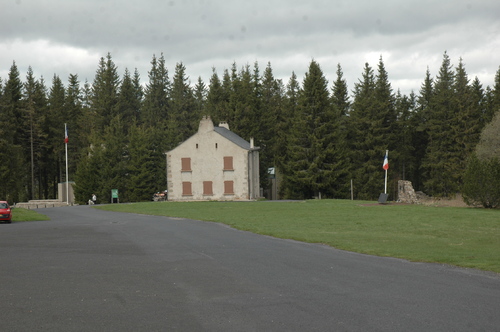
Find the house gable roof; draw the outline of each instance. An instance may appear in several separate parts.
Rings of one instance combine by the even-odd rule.
[[[169,153],[175,150],[180,146],[184,144],[191,139],[199,135],[203,135],[208,134],[215,132],[223,137],[229,141],[246,150],[258,150],[261,148],[253,146],[253,139],[251,139],[252,143],[249,142],[230,130],[228,128],[227,124],[223,123],[223,125],[218,126],[214,126],[212,120],[208,117],[202,117],[204,118],[200,121],[200,125],[197,133],[186,140],[173,149],[166,153]]]
[[[249,150],[251,150],[252,149],[249,142],[242,138],[238,135],[224,127],[214,127],[214,131],[216,132],[225,138],[234,143],[242,148]]]

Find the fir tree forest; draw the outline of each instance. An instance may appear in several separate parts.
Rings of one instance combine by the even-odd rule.
[[[389,150],[388,194],[391,198],[397,193],[397,180],[410,180],[415,189],[433,196],[448,197],[460,192],[467,163],[479,141],[482,130],[500,109],[500,67],[495,75],[493,87],[484,87],[478,79],[468,77],[462,58],[455,66],[445,51],[439,73],[423,72],[420,89],[404,96],[392,87],[382,57],[375,68],[366,62],[358,80],[349,87],[339,63],[334,82],[327,81],[319,63],[312,59],[304,77],[299,79],[293,71],[287,82],[275,78],[270,62],[264,69],[257,64],[238,66],[235,62],[219,75],[215,67],[208,83],[199,78],[191,83],[182,62],[169,71],[162,56],[153,56],[145,85],[141,83],[140,73],[126,69],[120,74],[109,53],[99,60],[93,82],[81,82],[77,74],[71,74],[65,82],[55,74],[49,82],[35,76],[31,67],[23,76],[13,61],[8,77],[0,78],[0,160],[0,197],[13,203],[36,199],[57,198],[58,183],[65,182],[65,123],[68,128],[69,180],[76,183],[75,194],[77,202],[85,204],[93,192],[105,202],[109,202],[111,188],[119,189],[121,202],[149,201],[154,193],[166,189],[165,152],[173,148],[196,132],[202,115],[209,115],[216,125],[221,121],[227,121],[234,132],[247,140],[252,136],[260,150],[261,185],[265,193],[270,184],[266,172],[269,167],[275,167],[281,178],[279,197],[289,199],[307,199],[315,197],[346,199],[351,197],[351,180],[353,184],[355,199],[377,199],[384,188],[384,173],[382,166],[385,151]]]

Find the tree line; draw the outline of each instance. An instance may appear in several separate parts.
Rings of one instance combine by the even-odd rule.
[[[0,196],[12,202],[57,197],[57,184],[65,181],[64,123],[68,125],[69,180],[76,182],[76,200],[84,204],[94,192],[103,202],[110,202],[110,189],[119,189],[120,201],[137,201],[150,200],[153,193],[166,189],[165,153],[196,132],[202,115],[210,115],[214,122],[227,121],[232,131],[247,139],[252,137],[260,148],[262,189],[269,189],[268,168],[275,167],[281,182],[279,196],[283,198],[302,199],[318,196],[332,198],[351,198],[351,180],[356,199],[376,199],[383,189],[384,175],[382,164],[385,151],[389,150],[389,194],[394,198],[398,179],[411,180],[415,188],[433,196],[451,196],[461,191],[467,163],[479,141],[482,130],[500,109],[500,68],[496,73],[493,87],[484,88],[478,78],[469,79],[462,58],[455,67],[445,51],[440,69],[434,78],[427,69],[419,91],[404,95],[392,88],[382,57],[375,68],[366,62],[359,79],[350,91],[339,63],[334,82],[327,81],[319,63],[313,59],[301,82],[293,71],[287,83],[275,78],[269,62],[262,72],[258,63],[238,67],[235,62],[219,76],[215,68],[207,84],[199,77],[194,84],[190,81],[183,63],[177,63],[171,79],[163,55],[152,57],[147,83],[143,86],[138,72],[125,69],[121,77],[110,53],[100,59],[93,82],[80,82],[77,74],[69,74],[67,85],[55,74],[49,87],[43,78],[35,78],[31,66],[23,81],[14,61],[6,79],[0,79],[0,114],[3,122],[0,128]]]

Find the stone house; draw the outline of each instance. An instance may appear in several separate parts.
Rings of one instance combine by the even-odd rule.
[[[172,150],[166,153],[167,171],[168,200],[173,201],[231,200],[256,200],[260,195],[259,166],[259,148],[254,146],[252,139],[248,142],[230,130],[227,123],[222,123],[215,127],[210,117],[204,117],[200,122],[198,132]]]

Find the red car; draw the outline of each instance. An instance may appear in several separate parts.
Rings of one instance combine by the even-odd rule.
[[[11,223],[12,219],[12,212],[10,207],[7,201],[0,201],[0,221],[4,221],[8,223]]]

